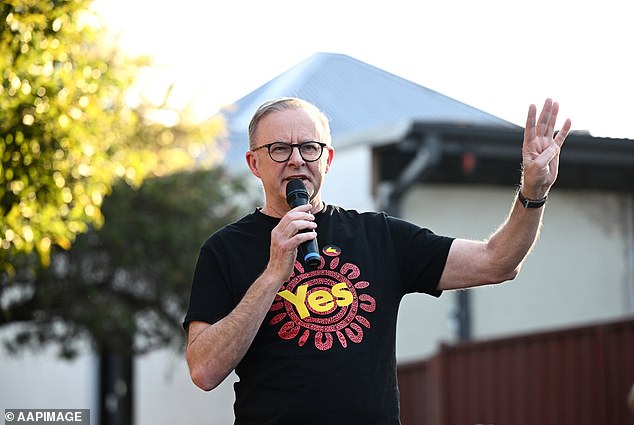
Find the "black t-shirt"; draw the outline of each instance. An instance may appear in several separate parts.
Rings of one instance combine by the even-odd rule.
[[[322,263],[316,270],[306,271],[298,261],[291,278],[282,284],[268,314],[245,356],[235,369],[240,381],[236,383],[235,423],[240,425],[283,424],[377,424],[386,425],[399,424],[399,402],[396,378],[395,341],[398,305],[406,293],[419,292],[440,296],[436,289],[453,239],[436,235],[428,230],[382,213],[362,213],[333,206],[328,206],[315,216]],[[264,270],[269,259],[270,233],[280,220],[255,212],[218,231],[203,244],[195,271],[189,308],[183,324],[196,320],[214,323],[230,313],[251,285]]]

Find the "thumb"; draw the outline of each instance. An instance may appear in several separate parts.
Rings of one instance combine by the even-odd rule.
[[[559,146],[555,143],[551,143],[548,148],[543,151],[536,159],[537,164],[542,167],[547,165],[559,155],[560,150]]]

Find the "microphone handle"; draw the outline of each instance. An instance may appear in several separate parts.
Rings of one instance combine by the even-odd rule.
[[[312,239],[303,243],[300,245],[301,253],[305,265],[309,268],[314,269],[318,267],[321,263],[321,258],[319,254],[318,245],[316,239]]]
[[[321,258],[319,254],[319,250],[316,237],[315,239],[310,240],[302,243],[299,248],[301,258],[307,268],[314,269],[318,267],[321,263]],[[301,205],[304,205],[308,202],[302,202],[304,198],[297,197],[290,203],[290,207],[294,208]],[[308,230],[303,230],[301,231],[305,232]]]

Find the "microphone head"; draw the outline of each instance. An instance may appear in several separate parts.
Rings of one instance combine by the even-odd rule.
[[[300,205],[307,204],[309,199],[309,196],[305,186],[301,179],[293,179],[287,183],[286,190],[286,199],[288,204],[293,208]]]

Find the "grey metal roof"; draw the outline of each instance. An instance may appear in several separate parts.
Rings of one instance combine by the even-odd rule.
[[[247,129],[250,118],[259,105],[270,99],[286,96],[301,97],[315,104],[330,117],[331,130],[335,147],[339,140],[344,141],[354,135],[367,133],[406,121],[433,122],[462,125],[480,125],[504,128],[518,128],[516,125],[422,86],[346,55],[329,53],[316,53],[242,98],[222,111],[229,127],[228,150],[224,161],[229,165],[244,163],[244,154],[248,145]]]

